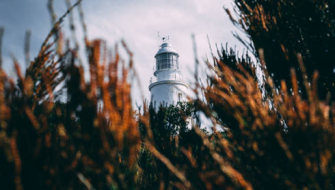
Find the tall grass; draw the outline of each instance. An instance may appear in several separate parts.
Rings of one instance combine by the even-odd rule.
[[[59,26],[65,17],[80,1],[68,9],[67,13],[54,23],[53,28],[42,45],[40,51],[35,59],[31,61],[24,75],[15,58],[13,58],[18,81],[16,82],[6,75],[1,67],[0,72],[0,121],[1,125],[0,134],[0,172],[1,188],[12,189],[102,189],[114,187],[118,189],[134,189],[133,171],[139,144],[139,135],[131,104],[130,85],[127,80],[128,74],[132,69],[132,55],[129,50],[129,57],[130,63],[126,63],[120,56],[116,47],[113,55],[108,57],[105,42],[101,40],[89,40],[85,35],[85,44],[87,60],[89,60],[89,82],[85,82],[83,68],[80,55],[77,47],[72,48],[64,42],[62,31]],[[67,103],[56,101],[64,90],[66,93]],[[51,40],[54,35],[55,43]],[[123,48],[128,49],[124,44]],[[53,6],[49,6],[51,11]]]
[[[303,81],[298,81],[295,70],[291,70],[292,92],[283,80],[280,86],[275,86],[271,77],[267,72],[262,48],[258,53],[265,77],[264,82],[268,93],[265,96],[256,78],[255,70],[248,56],[239,58],[223,49],[211,62],[207,61],[207,67],[215,74],[208,77],[208,85],[204,86],[197,85],[205,96],[205,100],[197,98],[192,109],[182,104],[175,107],[163,108],[156,113],[153,109],[144,107],[142,113],[132,109],[129,78],[136,76],[133,66],[133,54],[124,42],[120,46],[126,50],[129,62],[125,62],[120,55],[117,46],[109,57],[105,42],[101,40],[90,40],[87,35],[83,12],[79,7],[84,35],[89,80],[85,80],[82,60],[86,58],[79,53],[75,35],[76,31],[72,27],[74,48],[64,41],[64,34],[59,26],[62,21],[80,1],[73,6],[69,6],[69,11],[57,21],[53,12],[52,1],[48,1],[52,18],[53,28],[42,45],[40,51],[33,61],[29,61],[29,32],[26,41],[26,60],[29,64],[24,73],[13,55],[13,60],[17,77],[17,81],[6,75],[0,64],[0,186],[5,189],[186,189],[333,189],[335,105],[318,99],[317,86],[318,73],[316,71],[311,79],[307,74],[301,56],[297,53],[297,59],[300,65]],[[196,111],[204,113],[206,117],[212,120],[214,126],[222,126],[226,131],[214,130],[213,134],[206,134],[195,122],[190,130],[186,129],[187,122],[181,121]],[[305,84],[306,98],[302,98],[297,84]],[[170,123],[180,131],[171,135]],[[57,101],[65,90],[66,102]],[[0,29],[0,46],[3,31]],[[175,117],[166,117],[172,113]]]

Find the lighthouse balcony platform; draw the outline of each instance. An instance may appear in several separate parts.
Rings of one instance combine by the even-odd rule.
[[[150,82],[149,88],[150,90],[154,87],[158,85],[177,85],[186,86],[184,87],[188,88],[188,86],[186,82],[185,82],[183,77],[179,75],[171,76],[171,75],[168,77],[161,77],[159,78],[155,77],[151,77]]]
[[[150,80],[150,85],[157,82],[164,81],[171,81],[169,80],[176,81],[185,82],[183,76],[179,75],[180,74],[176,74],[174,75],[169,75],[165,77],[151,77]]]

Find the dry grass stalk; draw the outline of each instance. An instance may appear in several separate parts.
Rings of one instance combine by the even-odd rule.
[[[85,36],[86,48],[88,52],[90,83],[85,82],[83,68],[75,65],[79,61],[77,47],[63,50],[59,26],[65,16],[82,1],[78,1],[54,24],[53,28],[42,45],[39,54],[29,65],[23,75],[18,62],[14,59],[15,68],[18,78],[18,82],[15,87],[11,79],[0,68],[0,157],[1,177],[4,171],[9,175],[1,180],[4,187],[20,189],[79,188],[87,187],[99,189],[113,186],[119,189],[130,189],[135,187],[135,181],[131,178],[139,146],[139,135],[131,103],[130,90],[131,86],[127,81],[128,71],[132,69],[132,58],[129,48],[130,62],[126,64],[121,60],[117,51],[113,60],[107,60],[106,49],[102,40],[89,41]],[[66,89],[68,102],[62,103],[59,89]],[[56,33],[56,48],[49,40],[51,36]],[[28,63],[29,43],[28,39],[25,48]],[[12,167],[15,167],[15,180],[11,177]],[[49,1],[49,9],[52,14],[52,1]],[[123,68],[121,74],[118,69],[122,63]],[[106,69],[112,72],[105,72]],[[126,171],[131,171],[127,175]]]

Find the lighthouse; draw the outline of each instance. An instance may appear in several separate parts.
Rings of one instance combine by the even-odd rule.
[[[163,37],[163,42],[155,56],[156,61],[155,65],[153,69],[153,77],[151,77],[150,82],[149,89],[151,93],[151,103],[155,106],[156,110],[160,105],[167,106],[172,104],[174,105],[178,102],[187,101],[187,97],[186,97],[188,89],[188,85],[184,82],[182,74],[179,67],[179,55],[176,50],[172,46],[170,42],[164,41]]]

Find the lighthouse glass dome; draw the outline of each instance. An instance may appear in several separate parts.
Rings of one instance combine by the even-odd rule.
[[[171,69],[179,69],[179,64],[178,59],[179,55],[178,54],[172,47],[169,43],[163,43],[161,46],[155,57],[156,59],[156,70]]]
[[[156,57],[156,68],[157,70],[164,69],[178,69],[179,67],[178,60],[178,56],[172,53],[163,53],[165,54],[161,54],[157,56]]]

